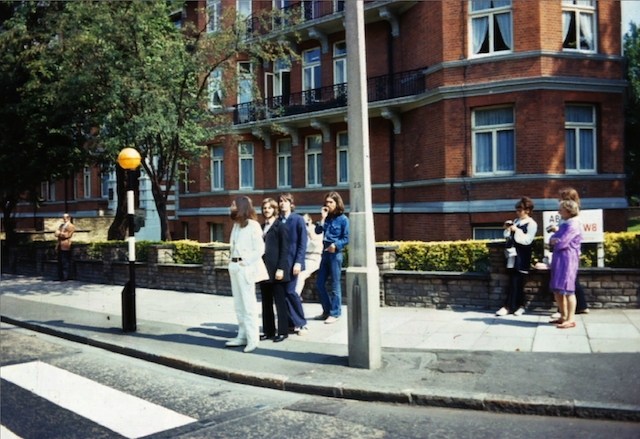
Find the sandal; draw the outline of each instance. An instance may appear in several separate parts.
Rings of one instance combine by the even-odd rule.
[[[552,324],[563,324],[564,322],[565,321],[561,318],[557,318],[559,319],[550,320],[549,323]]]
[[[561,324],[558,324],[556,327],[559,329],[567,329],[576,327],[576,322],[565,322]]]

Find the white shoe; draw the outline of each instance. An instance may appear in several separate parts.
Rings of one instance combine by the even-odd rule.
[[[305,335],[309,333],[309,329],[307,326],[303,326],[303,327],[298,328],[297,327],[295,331],[297,335],[301,336]]]
[[[254,351],[257,347],[257,344],[253,343],[248,343],[244,349],[244,352],[247,353]]]
[[[245,346],[247,343],[247,341],[243,339],[238,338],[234,338],[226,342],[225,345],[227,347],[234,347]]]
[[[336,322],[337,320],[338,322],[339,317],[329,316],[329,318],[328,316],[324,322],[326,324],[331,324]]]
[[[507,309],[504,306],[495,313],[496,316],[505,316],[509,313]]]
[[[524,307],[519,307],[514,313],[515,316],[520,316],[524,314],[525,312],[525,311]]]
[[[561,318],[561,314],[560,312],[556,312],[554,313],[549,317],[554,320]]]

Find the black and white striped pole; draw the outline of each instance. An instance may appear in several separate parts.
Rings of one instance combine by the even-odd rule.
[[[136,258],[135,251],[134,219],[135,209],[134,189],[135,185],[134,179],[136,175],[135,171],[139,166],[141,162],[141,157],[138,151],[133,148],[124,148],[119,154],[117,159],[118,163],[126,172],[127,198],[128,234],[129,276],[129,281],[126,283],[122,292],[122,327],[124,332],[135,332],[137,327],[136,320],[136,300],[135,296],[136,292],[135,267]]]

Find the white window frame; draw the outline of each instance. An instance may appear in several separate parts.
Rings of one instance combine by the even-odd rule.
[[[237,0],[236,3],[236,11],[239,18],[244,19],[249,18],[252,14],[252,0]]]
[[[87,166],[86,165],[83,169],[83,195],[84,199],[91,198],[92,191],[91,178],[92,175],[91,168]]]
[[[224,190],[224,147],[221,145],[212,145],[210,148],[210,169],[211,191],[220,191]]]
[[[591,111],[591,121],[587,122],[568,121],[565,116],[565,172],[568,174],[597,174],[597,115],[595,105],[571,104],[566,107],[576,107],[589,108]],[[588,149],[592,158],[593,166],[589,168],[583,168],[581,165],[582,158],[580,153]],[[589,131],[592,133],[591,138],[591,145],[582,145],[583,140],[581,135],[581,131]],[[575,162],[575,168],[569,168],[569,161],[568,157],[570,148],[574,148]],[[574,133],[575,145],[570,145],[567,136],[570,130]]]
[[[302,57],[302,91],[307,93],[303,93],[303,103],[305,104],[318,101],[320,97],[315,95],[317,94],[311,91],[321,88],[322,84],[321,73],[321,64],[322,52],[319,46],[304,51]],[[313,53],[317,53],[317,59],[312,55]]]
[[[347,49],[345,41],[335,42],[333,46],[333,73],[334,95],[337,97],[346,95],[347,71]]]
[[[348,149],[349,145],[348,138],[348,134],[347,130],[342,132],[338,132],[336,136],[336,162],[337,166],[336,171],[338,185],[349,185],[349,153]]]
[[[219,68],[215,68],[211,73],[208,79],[207,87],[208,89],[208,108],[213,111],[222,109],[223,107],[224,98],[222,78],[222,70]]]
[[[322,187],[322,136],[318,134],[305,137],[305,179],[306,187]]]
[[[113,171],[109,171],[105,172],[101,172],[101,198],[103,198],[107,199],[109,196],[109,189],[111,186],[111,181],[116,179],[115,178],[114,173]]]
[[[493,227],[489,226],[479,226],[473,227],[472,234],[473,232],[473,240],[485,240],[487,239],[492,240],[497,239],[504,240],[504,228],[502,224]],[[479,237],[481,231],[489,232],[487,233],[494,236],[490,238],[484,237]]]
[[[42,181],[41,184],[40,190],[40,194],[41,198],[45,201],[55,201],[55,182],[51,181]]]
[[[472,111],[472,138],[473,160],[473,176],[479,176],[513,175],[515,173],[516,161],[516,143],[515,120],[515,109],[511,106],[507,107],[499,107],[479,108]],[[491,170],[487,171],[478,171],[479,162],[478,153],[478,136],[487,134],[491,134]],[[498,123],[490,125],[478,125],[476,120],[478,113],[488,111],[501,111],[509,108],[512,112],[512,118],[510,123]],[[499,138],[502,133],[507,133],[512,132],[511,156],[513,157],[511,165],[511,169],[498,169],[500,156],[499,151]]]
[[[224,228],[223,224],[217,223],[209,223],[209,241],[212,242],[224,242]]]
[[[592,53],[597,52],[597,43],[598,39],[597,30],[598,26],[596,0],[562,0],[562,7],[563,51],[572,51]],[[576,44],[576,47],[566,47],[565,43],[571,29],[571,22],[567,21],[572,15],[574,18],[574,33],[571,40]],[[581,34],[586,30],[591,32],[591,42],[592,48],[582,48]],[[588,29],[588,20],[590,20],[591,29]]]
[[[240,106],[240,104],[248,104],[254,100],[253,79],[253,70],[251,62],[245,61],[237,62],[237,104],[239,105],[238,110],[238,118],[240,123],[250,122],[252,112],[249,104]]]
[[[184,194],[190,193],[190,187],[189,170],[189,166],[188,164],[184,164],[179,167],[178,175],[177,173],[179,179],[181,179],[182,186],[183,188],[183,192],[181,193],[186,193]],[[179,185],[178,188],[180,187]]]
[[[469,5],[469,43],[470,57],[477,57],[488,56],[513,52],[514,48],[513,16],[512,1],[508,0],[470,0]],[[504,42],[508,49],[500,50],[495,50],[496,40],[496,23],[508,13],[508,29],[504,29],[499,26],[500,33]],[[479,27],[485,18],[487,28],[484,32],[485,37],[478,43],[474,37],[475,33],[480,29]],[[480,52],[482,44],[488,36],[488,52]],[[484,3],[488,7],[474,10],[474,6],[481,7]]]
[[[239,142],[238,147],[238,162],[239,170],[238,174],[239,178],[238,182],[240,189],[246,189],[253,190],[255,186],[255,168],[254,151],[255,151],[253,142]]]
[[[292,185],[292,139],[281,139],[277,141],[277,188],[290,188]]]
[[[212,33],[220,31],[220,27],[222,12],[222,0],[207,0],[207,32]]]

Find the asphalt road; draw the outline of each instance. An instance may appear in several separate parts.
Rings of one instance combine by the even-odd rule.
[[[637,438],[640,434],[640,424],[636,423],[504,414],[361,402],[309,396],[236,384],[191,374],[3,324],[0,331],[2,391],[1,410],[2,437],[43,438],[107,438],[130,437],[171,438],[446,438],[534,438],[561,435],[566,438]]]

